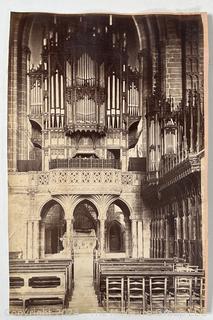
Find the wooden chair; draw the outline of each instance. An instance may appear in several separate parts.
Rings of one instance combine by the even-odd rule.
[[[124,310],[124,277],[118,276],[110,276],[106,277],[106,307],[107,313],[110,309],[114,309],[123,312]]]
[[[159,311],[164,312],[167,308],[167,277],[161,276],[154,276],[149,278],[149,299],[150,309],[152,313],[154,309],[161,310]]]
[[[205,311],[205,278],[203,277],[199,277],[201,278],[196,278],[196,280],[193,284],[192,300],[193,310],[195,312],[201,313]]]
[[[191,312],[192,310],[192,277],[185,277],[177,276],[176,278],[175,276],[174,287],[174,293],[171,293],[171,295],[174,295],[174,311],[180,311]]]
[[[144,313],[146,304],[145,293],[145,278],[140,276],[131,276],[127,277],[127,303],[126,307],[127,311],[134,310],[134,311],[138,310],[140,313]]]

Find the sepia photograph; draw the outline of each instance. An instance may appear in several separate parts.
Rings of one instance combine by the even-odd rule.
[[[44,314],[50,315],[88,313],[157,314],[168,313],[205,313],[207,309],[207,209],[206,205],[207,155],[207,129],[206,125],[207,105],[207,40],[207,14],[202,13],[170,14],[157,13],[130,15],[96,13],[92,14],[65,14],[30,12],[11,12],[10,19],[8,73],[8,190],[9,298],[10,314],[19,315]]]

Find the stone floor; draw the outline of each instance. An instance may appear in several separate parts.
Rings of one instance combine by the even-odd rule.
[[[75,272],[74,277],[75,285],[72,298],[69,304],[69,306],[65,313],[99,313],[106,311],[102,307],[98,306],[98,302],[97,297],[94,290],[93,283],[93,258],[92,254],[80,253],[75,255],[74,264],[74,268]]]

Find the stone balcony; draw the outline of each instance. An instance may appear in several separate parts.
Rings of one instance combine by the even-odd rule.
[[[9,184],[10,192],[14,192],[25,193],[33,190],[38,193],[50,193],[51,195],[64,194],[106,194],[119,195],[123,192],[131,192],[136,188],[140,188],[142,176],[140,172],[123,172],[118,169],[104,169],[100,170],[96,169],[53,169],[45,172],[17,172],[9,173]]]

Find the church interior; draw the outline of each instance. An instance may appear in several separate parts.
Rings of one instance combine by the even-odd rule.
[[[10,299],[10,312],[30,313],[48,310],[52,313],[101,312],[149,313],[162,312],[205,312],[205,279],[206,264],[205,241],[205,212],[203,202],[203,170],[205,165],[204,138],[204,35],[201,15],[167,15],[163,14],[137,15],[83,14],[11,13],[8,76],[8,159],[9,215]]]

